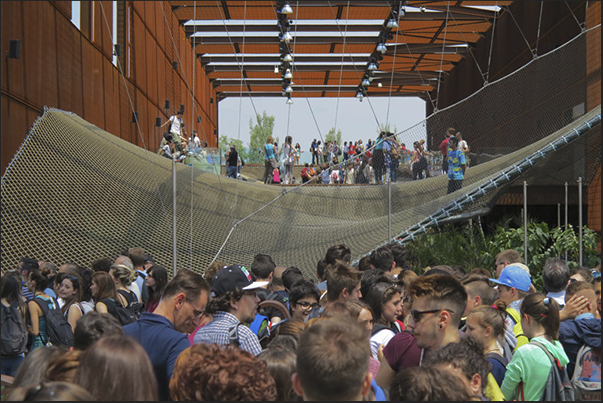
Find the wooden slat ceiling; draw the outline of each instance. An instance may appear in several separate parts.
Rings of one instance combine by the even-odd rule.
[[[469,52],[491,27],[495,17],[495,10],[479,7],[508,6],[512,1],[323,1],[302,0],[288,2],[294,11],[286,17],[293,38],[288,44],[294,59],[291,65],[293,97],[354,97],[360,89],[365,96],[426,96],[426,92],[435,91],[439,80],[444,80],[463,58],[471,57]],[[262,97],[283,95],[283,70],[275,73],[275,67],[281,66],[280,37],[282,31],[280,25],[285,16],[277,12],[285,1],[170,1],[172,11],[184,29],[220,99],[227,97],[252,96]],[[388,29],[385,24],[394,16],[399,22],[399,27]],[[376,47],[385,37],[387,52],[377,52]],[[371,61],[377,61],[378,69],[372,74],[366,69]],[[364,87],[360,82],[372,75],[370,85]]]

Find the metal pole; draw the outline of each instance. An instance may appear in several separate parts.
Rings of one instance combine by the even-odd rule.
[[[578,182],[579,206],[579,265],[581,266],[583,263],[583,221],[582,191],[582,177],[579,177]]]
[[[391,221],[391,179],[388,183],[388,241],[392,239],[391,226],[392,228]]]
[[[567,230],[568,226],[568,182],[565,182],[565,226],[564,230]],[[567,249],[565,252],[565,261],[567,264],[568,258]]]
[[[525,180],[523,185],[524,201],[523,215],[524,227],[524,261],[527,265],[528,261],[528,236],[527,209],[527,183]]]
[[[172,154],[172,168],[173,190],[173,276],[176,276],[177,270],[177,256],[176,235],[176,209],[177,205],[176,200],[177,193],[176,178],[176,156]]]
[[[557,219],[558,228],[562,227],[561,226],[561,205],[562,204],[558,203],[558,221]]]

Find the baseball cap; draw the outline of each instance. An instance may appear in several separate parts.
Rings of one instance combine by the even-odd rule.
[[[513,264],[505,267],[502,271],[499,279],[489,279],[492,283],[504,285],[510,287],[515,288],[519,290],[527,292],[530,290],[531,282],[530,276],[528,272],[517,264]]]
[[[265,287],[270,283],[267,281],[253,281],[250,273],[243,265],[233,265],[224,267],[217,272],[212,281],[212,290],[217,297],[229,291],[242,290],[251,290]]]

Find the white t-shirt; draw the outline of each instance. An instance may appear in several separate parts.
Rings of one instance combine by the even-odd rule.
[[[128,290],[133,291],[136,295],[139,302],[141,302],[141,293],[138,285],[136,282],[132,282],[129,286],[126,287]]]
[[[377,352],[381,343],[385,347],[389,341],[393,338],[395,334],[392,330],[388,329],[383,329],[372,335],[370,339],[370,343],[371,351],[373,358],[378,359]]]
[[[466,141],[465,140],[461,140],[458,144],[457,149],[458,151],[462,151],[463,152],[468,146]]]
[[[180,135],[181,131],[181,126],[182,120],[175,115],[174,115],[169,118],[171,122],[170,128],[170,132]]]

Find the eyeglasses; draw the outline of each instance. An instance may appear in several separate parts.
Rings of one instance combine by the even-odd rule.
[[[309,306],[312,310],[313,309],[321,305],[318,303],[312,303],[305,301],[298,301],[296,304],[300,306],[304,309],[307,309]]]
[[[425,311],[411,310],[410,313],[414,322],[419,323],[422,319],[424,315],[439,312],[443,310],[447,311],[453,314],[455,312],[449,309],[441,308],[440,309],[426,310]]]
[[[194,305],[190,302],[186,301],[193,309],[193,316],[194,314],[195,318],[199,318],[204,314],[204,310],[197,310]]]

